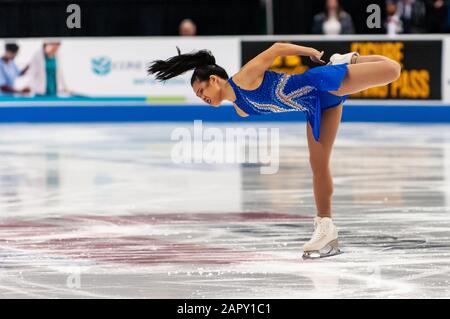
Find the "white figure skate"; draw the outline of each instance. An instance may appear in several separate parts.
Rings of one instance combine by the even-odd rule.
[[[335,255],[342,253],[338,245],[338,232],[335,225],[333,223],[331,218],[327,217],[322,218],[317,216],[314,220],[314,225],[315,229],[311,239],[303,247],[304,252],[303,257],[305,259],[313,259],[327,257]]]
[[[347,64],[351,64],[352,57],[355,56],[353,55],[359,56],[359,53],[355,52],[349,52],[351,53],[344,54],[340,54],[336,53],[334,54],[330,57],[330,61],[326,64],[329,65]]]

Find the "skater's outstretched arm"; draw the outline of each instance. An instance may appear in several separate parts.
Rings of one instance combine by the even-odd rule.
[[[313,48],[286,43],[277,42],[244,65],[239,72],[232,78],[245,87],[251,88],[260,84],[265,71],[271,67],[275,59],[280,56],[298,55],[303,56],[308,56],[315,62],[321,64],[326,64],[321,58],[324,52],[322,50],[321,52]]]

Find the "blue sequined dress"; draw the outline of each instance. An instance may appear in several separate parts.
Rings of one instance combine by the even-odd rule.
[[[340,64],[338,65],[330,65],[315,67],[301,74],[291,74],[279,73],[272,71],[266,71],[261,85],[256,90],[249,90],[241,89],[231,78],[228,80],[234,91],[236,96],[235,104],[246,113],[250,115],[259,115],[278,112],[303,111],[307,120],[311,125],[315,140],[318,141],[320,136],[321,110],[334,107],[345,101],[348,95],[342,96],[337,96],[328,92],[338,90],[348,70],[347,64]]]

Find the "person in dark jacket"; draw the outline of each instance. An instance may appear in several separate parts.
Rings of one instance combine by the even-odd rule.
[[[425,3],[421,0],[399,0],[397,3],[397,14],[400,18],[402,22],[403,28],[403,33],[424,33],[426,30],[426,8]]]
[[[427,0],[426,5],[426,9],[427,31],[429,33],[445,33],[447,28],[448,12],[449,11],[448,4],[443,0]]]

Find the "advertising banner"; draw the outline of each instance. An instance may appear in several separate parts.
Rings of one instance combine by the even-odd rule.
[[[386,56],[400,63],[402,67],[402,72],[400,78],[387,86],[373,88],[351,96],[349,98],[368,99],[381,99],[394,100],[398,99],[441,100],[442,96],[442,40],[390,40],[368,41],[346,41],[285,41],[299,45],[313,47],[320,51],[324,50],[325,62],[334,53],[344,53],[355,51],[363,55],[381,55]],[[317,66],[308,57],[289,56],[276,58],[272,67],[274,71],[290,73],[300,73]],[[274,41],[243,41],[241,45],[242,51],[242,65],[247,62],[258,54],[272,45]],[[282,38],[277,40],[282,42]]]
[[[146,97],[149,101],[190,102],[196,102],[200,101],[193,92],[190,85],[192,71],[164,83],[156,82],[153,77],[147,76],[146,69],[149,62],[158,59],[166,59],[177,54],[177,45],[184,54],[195,50],[208,49],[214,54],[217,63],[231,73],[237,72],[240,66],[240,42],[238,38],[194,38],[174,37],[172,38],[147,38],[96,38],[62,39],[60,48],[57,53],[58,57],[57,67],[61,72],[69,94],[77,96],[98,97]],[[44,40],[30,39],[20,39],[15,41],[19,46],[19,52],[15,61],[20,70],[24,68],[42,48]],[[25,87],[30,83],[32,74],[26,74],[19,78],[14,86]],[[2,53],[5,42],[3,39],[0,43],[0,53]]]

